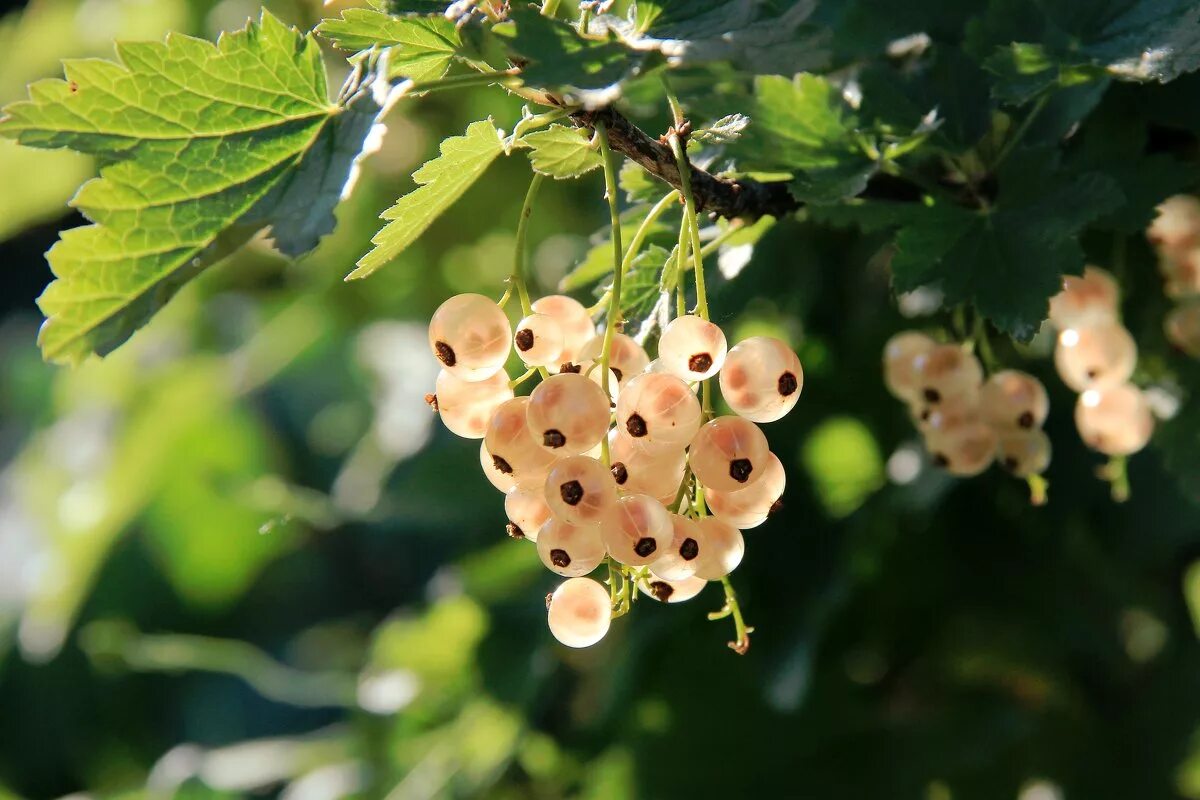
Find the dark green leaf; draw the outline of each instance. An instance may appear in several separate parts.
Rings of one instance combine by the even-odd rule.
[[[639,64],[641,59],[631,55],[627,49],[615,41],[581,37],[571,25],[541,15],[535,8],[518,6],[510,12],[510,19],[517,23],[516,34],[510,45],[522,63],[522,77],[526,83],[536,87],[593,90],[606,89],[616,84]]]

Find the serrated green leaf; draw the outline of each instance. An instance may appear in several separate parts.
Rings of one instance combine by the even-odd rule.
[[[490,120],[471,122],[463,136],[449,137],[441,143],[439,156],[421,166],[412,176],[418,188],[401,198],[380,216],[389,223],[372,238],[375,248],[360,259],[355,270],[347,276],[347,280],[366,277],[393,259],[414,241],[478,179],[495,158],[503,152],[503,139]]]
[[[581,261],[573,267],[569,273],[560,280],[559,291],[569,292],[591,285],[612,272],[613,264],[613,252],[611,238],[611,228],[607,226],[590,238],[591,245]],[[677,222],[673,221],[667,225],[661,217],[649,227],[646,235],[648,241],[671,239],[677,235]],[[650,209],[650,205],[640,205],[628,209],[621,214],[621,222],[624,229],[628,231],[640,226]],[[652,198],[656,203],[661,196]]]
[[[622,288],[622,307],[624,318],[631,321],[639,321],[648,317],[664,294],[674,290],[678,274],[678,269],[664,270],[672,260],[672,251],[658,245],[651,245],[638,254],[634,259],[623,279]],[[601,294],[609,287],[605,286],[596,290]]]
[[[735,141],[740,138],[745,129],[750,123],[750,118],[739,112],[722,117],[711,124],[693,131],[690,136],[690,140],[704,144],[725,144]]]
[[[522,63],[522,78],[526,83],[536,87],[593,90],[608,89],[636,69],[642,59],[614,40],[581,37],[571,25],[543,16],[535,8],[523,6],[511,10],[509,18],[516,23],[516,34],[510,44]]]
[[[587,130],[555,124],[543,130],[530,133],[524,136],[523,141],[531,147],[530,159],[533,170],[556,179],[573,179],[601,166],[602,160],[597,147],[592,144]]]
[[[129,43],[117,45],[118,63],[94,59],[65,62],[66,80],[41,81],[30,86],[30,100],[8,106],[0,133],[28,146],[66,148],[97,155],[104,164],[100,177],[84,185],[72,202],[95,224],[66,231],[47,256],[56,279],[38,301],[47,318],[38,339],[48,360],[76,363],[93,353],[104,355],[122,343],[172,297],[179,287],[237,243],[266,227],[282,253],[299,256],[335,227],[332,213],[379,109],[370,94],[369,77],[338,106],[328,100],[324,68],[317,42],[264,13],[260,20],[213,43],[173,34],[163,43]]]
[[[368,9],[346,9],[341,17],[323,20],[314,30],[342,50],[353,52],[367,50],[374,46],[388,48],[388,77],[402,77],[417,81],[433,80],[442,77],[446,72],[462,44],[461,38],[453,23],[442,16],[410,16],[398,17]]]

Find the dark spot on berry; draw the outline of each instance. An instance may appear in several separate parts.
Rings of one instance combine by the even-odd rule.
[[[1017,422],[1019,427],[1026,429],[1032,428],[1034,424],[1034,416],[1032,412],[1026,411],[1019,416]]]
[[[624,485],[628,478],[628,470],[622,462],[614,462],[610,469],[615,481],[619,485]]]
[[[948,457],[941,453],[934,453],[932,456],[932,462],[936,467],[944,468],[948,466],[950,461]]]
[[[1017,458],[1010,456],[1003,459],[1002,464],[1004,468],[1011,472],[1015,472],[1019,466],[1019,462]]]
[[[781,510],[784,506],[782,499],[783,498],[779,498],[771,505],[768,511],[768,516],[772,516]]]
[[[611,371],[619,383],[623,378],[623,373],[619,368],[609,366]]]
[[[923,396],[926,401],[930,403],[937,403],[942,399],[939,391],[932,388],[925,388],[923,391]]]
[[[753,471],[753,465],[749,459],[741,458],[730,461],[729,476],[740,483],[746,483]]]
[[[782,374],[779,378],[777,384],[777,388],[778,392],[781,396],[786,397],[796,392],[799,384],[797,378],[792,372],[789,371]]]
[[[644,419],[639,414],[633,414],[627,420],[626,425],[626,429],[629,434],[636,438],[647,436],[647,427]]]
[[[566,438],[558,429],[549,429],[543,433],[543,445],[552,448],[558,448],[566,445]]]
[[[694,539],[689,537],[680,545],[679,552],[680,556],[686,561],[690,561],[694,559],[698,556],[699,550],[698,544]]]
[[[427,393],[424,398],[427,405],[435,412],[440,411],[436,394],[431,393]]]
[[[522,352],[526,352],[534,346],[534,336],[533,331],[527,328],[519,330],[515,335],[514,340],[517,348]]]
[[[513,523],[509,523],[506,527],[507,532],[510,537],[516,539],[524,539],[525,537],[521,528]]]
[[[655,539],[650,537],[643,537],[635,544],[634,549],[635,553],[640,557],[647,557],[654,553],[658,547]]]
[[[548,611],[551,606],[553,593],[548,593],[545,597],[545,604]]]
[[[567,505],[576,506],[582,499],[584,495],[584,491],[582,486],[578,480],[571,480],[560,485],[560,495],[562,499]]]
[[[513,471],[512,467],[506,460],[499,456],[493,456],[493,465],[497,470],[506,475],[511,475]]]
[[[929,420],[932,414],[932,410],[926,406],[921,412],[920,417],[921,421],[926,422]]]
[[[649,584],[650,593],[657,599],[662,602],[667,602],[674,592],[674,588],[669,584],[663,581],[654,581]]]
[[[434,345],[437,357],[446,367],[452,367],[456,365],[456,356],[452,347],[448,344],[442,341],[437,341]]]
[[[553,565],[560,568],[565,568],[569,566],[571,562],[571,559],[568,553],[564,550],[556,548],[550,551],[550,560]]]
[[[579,374],[581,371],[581,366],[570,362],[564,362],[560,367],[560,373],[566,373]]]
[[[1086,371],[1086,377],[1090,380],[1094,380],[1100,375],[1100,370],[1096,368],[1091,368]]]
[[[710,369],[713,363],[712,355],[706,353],[700,353],[690,356],[688,363],[688,367],[690,371],[698,373],[703,373]]]

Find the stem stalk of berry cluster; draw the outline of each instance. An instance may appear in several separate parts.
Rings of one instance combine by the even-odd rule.
[[[614,257],[613,278],[600,361],[601,367],[601,386],[607,396],[612,397],[609,385],[609,368],[612,344],[615,333],[621,322],[621,300],[624,254],[618,200],[618,188],[606,126],[602,122],[597,124],[596,133],[603,163],[607,199],[610,211]],[[606,438],[602,440],[603,460],[606,467],[610,464]]]
[[[620,268],[623,276],[627,274],[643,243],[654,223],[679,197],[678,192],[673,190],[662,198],[652,207],[635,232],[623,257]],[[588,309],[589,314],[595,314],[609,305],[613,294],[611,286],[600,298],[597,303]]]
[[[749,634],[753,632],[754,628],[746,625],[740,607],[736,593],[728,577],[721,578],[721,582],[725,592],[725,605],[721,611],[709,615],[709,619],[720,619],[726,616],[732,616],[735,624],[735,641],[729,642],[729,647],[742,656],[748,651],[750,644]]]

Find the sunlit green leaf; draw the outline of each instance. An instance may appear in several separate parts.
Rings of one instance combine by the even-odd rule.
[[[424,81],[442,77],[449,67],[462,43],[460,35],[454,24],[443,16],[412,16],[398,17],[367,9],[346,9],[341,17],[323,20],[315,31],[340,49],[353,52],[367,50],[375,46],[388,49],[388,71],[390,76],[408,78],[414,81]]]
[[[522,140],[531,147],[530,160],[535,171],[558,179],[570,179],[579,177],[601,166],[602,160],[598,150],[593,144],[586,130],[555,124],[546,129],[528,134]]]

